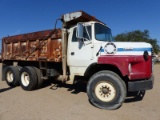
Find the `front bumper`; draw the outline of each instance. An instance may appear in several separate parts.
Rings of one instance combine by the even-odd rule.
[[[139,91],[152,89],[154,84],[154,77],[153,75],[150,79],[146,80],[136,81],[128,82],[128,91],[132,92],[135,91]]]

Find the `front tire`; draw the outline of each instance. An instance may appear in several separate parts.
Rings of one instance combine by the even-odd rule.
[[[106,71],[101,71],[93,75],[90,79],[87,85],[87,92],[90,102],[95,106],[99,108],[104,109],[111,110],[116,109],[120,107],[124,101],[126,96],[126,86],[123,80],[115,73],[114,72],[105,70]]]
[[[28,91],[33,90],[36,88],[37,84],[37,76],[35,71],[33,67],[27,66],[28,67],[23,67],[20,72],[20,84],[23,89]]]

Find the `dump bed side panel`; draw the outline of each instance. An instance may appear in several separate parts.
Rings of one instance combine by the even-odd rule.
[[[31,33],[14,36],[2,38],[2,60],[20,60],[25,61],[23,60],[32,61],[44,60],[56,62],[61,62],[62,60],[62,53],[61,34],[61,30],[59,29],[55,29],[57,30],[48,30]]]

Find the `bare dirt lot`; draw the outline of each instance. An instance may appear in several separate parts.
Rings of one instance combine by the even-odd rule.
[[[160,65],[156,64],[154,67],[155,82],[154,87],[152,90],[147,91],[142,101],[126,100],[126,101],[119,110],[111,110],[113,111],[99,109],[93,106],[88,102],[88,98],[85,90],[85,86],[82,84],[78,84],[77,86],[61,85],[55,90],[51,89],[50,90],[51,86],[49,82],[45,83],[42,89],[37,90],[33,91],[25,91],[20,88],[22,87],[10,88],[4,81],[0,81],[0,120],[109,120],[107,119],[114,120],[160,120],[160,80]]]

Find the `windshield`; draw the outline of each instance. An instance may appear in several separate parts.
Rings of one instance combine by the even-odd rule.
[[[95,36],[96,40],[103,41],[112,41],[113,39],[112,38],[111,29],[101,24],[97,23],[95,23]]]

